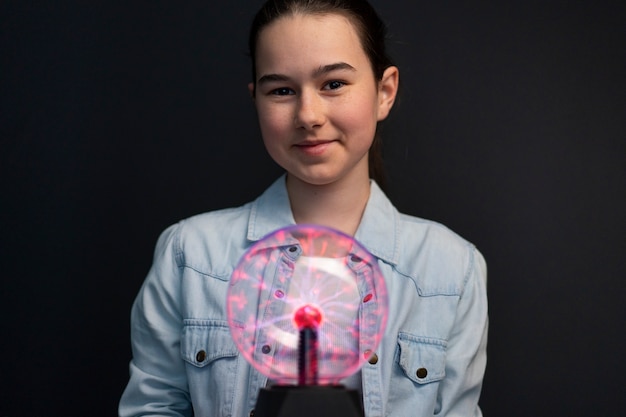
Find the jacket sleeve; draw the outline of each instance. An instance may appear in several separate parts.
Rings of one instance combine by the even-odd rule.
[[[468,254],[464,289],[459,301],[454,325],[451,332],[446,355],[446,376],[440,386],[440,410],[438,415],[449,417],[480,417],[482,413],[478,405],[487,358],[486,352],[488,327],[488,316],[486,282],[487,278],[486,264],[483,256],[471,245]]]
[[[134,302],[131,314],[131,333],[132,359],[130,363],[130,380],[120,400],[119,409],[119,417],[152,415],[165,416],[192,416],[192,410],[185,370],[185,366],[180,353],[180,345],[182,324],[180,283],[182,271],[178,246],[179,226],[172,226],[162,233],[158,241],[155,252],[153,265]]]

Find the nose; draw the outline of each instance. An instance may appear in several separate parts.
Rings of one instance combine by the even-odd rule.
[[[302,128],[306,130],[310,130],[323,125],[325,121],[325,108],[322,98],[313,92],[303,91],[300,95],[297,106],[294,123],[297,128]]]

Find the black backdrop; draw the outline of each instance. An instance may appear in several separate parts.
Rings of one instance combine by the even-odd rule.
[[[0,416],[113,415],[128,375],[130,306],[150,264],[154,243],[161,229],[181,218],[204,211],[244,203],[259,194],[280,172],[263,151],[246,85],[249,79],[246,40],[247,26],[259,1],[214,2],[204,1],[57,2],[4,1],[0,7],[1,271]],[[626,12],[619,1],[415,2],[377,0],[373,2],[390,25],[390,48],[402,71],[402,93],[392,116],[383,128],[390,197],[402,211],[443,222],[476,244],[489,263],[490,329],[489,362],[481,403],[486,416],[615,415],[626,407],[624,343],[625,318],[626,144]]]

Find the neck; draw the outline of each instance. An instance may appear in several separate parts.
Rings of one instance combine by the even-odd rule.
[[[315,185],[304,182],[293,176],[287,175],[287,186],[291,207],[296,223],[301,224],[316,224],[336,229],[351,236],[355,234],[360,222],[370,194],[370,182],[368,176],[360,176],[359,178],[322,185]]]

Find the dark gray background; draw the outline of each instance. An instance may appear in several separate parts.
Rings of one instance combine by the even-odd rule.
[[[126,381],[130,356],[128,319],[131,303],[149,267],[155,241],[162,228],[191,214],[244,203],[262,191],[281,172],[265,153],[257,130],[254,109],[248,95],[249,65],[246,53],[247,28],[259,1],[49,2],[4,0],[0,6],[0,131],[1,271],[0,416],[113,415]],[[492,1],[414,2],[377,0],[373,2],[390,25],[390,48],[401,70],[401,97],[383,131],[391,200],[404,212],[442,222],[476,244],[488,260],[491,327],[488,368],[481,403],[486,416],[565,416],[616,415],[614,409],[626,409],[624,343],[625,318],[626,146],[626,14],[621,1]]]

